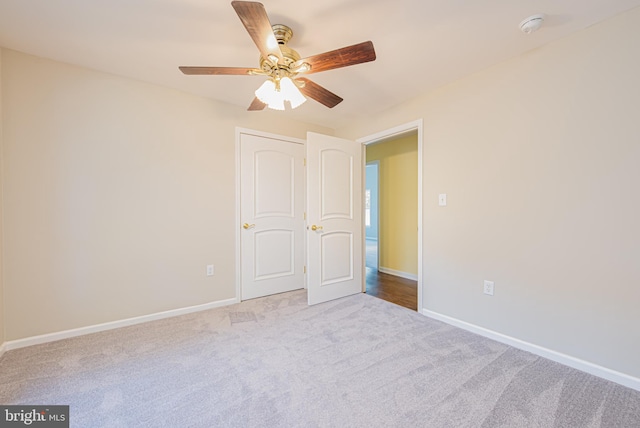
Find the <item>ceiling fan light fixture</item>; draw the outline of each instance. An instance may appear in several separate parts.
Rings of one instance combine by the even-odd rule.
[[[267,79],[255,92],[256,97],[265,104],[269,104],[273,96],[272,93],[276,92],[275,83],[272,79]]]
[[[276,110],[283,111],[285,110],[284,99],[280,96],[274,96],[270,103],[267,104],[268,108]]]
[[[305,102],[306,98],[302,94],[298,88],[294,83],[289,77],[285,77],[280,80],[280,91],[282,94],[284,99],[289,101],[293,109],[297,108]]]
[[[291,108],[294,109],[298,107],[304,103],[305,101],[306,103],[306,98],[300,94],[300,98],[295,99],[290,99],[289,101],[291,105]]]
[[[288,77],[284,77],[277,82],[271,78],[266,80],[255,92],[256,97],[270,108],[277,110],[285,110],[285,106],[284,101],[289,101],[291,105],[291,108],[297,108],[307,100],[298,89],[293,81]]]

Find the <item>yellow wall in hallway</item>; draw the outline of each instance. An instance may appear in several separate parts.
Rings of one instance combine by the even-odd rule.
[[[387,142],[366,146],[366,163],[378,160],[380,165],[379,170],[380,181],[379,190],[380,217],[379,236],[380,242],[379,267],[401,272],[417,275],[418,257],[417,251],[418,245],[418,167],[417,134],[413,133]]]

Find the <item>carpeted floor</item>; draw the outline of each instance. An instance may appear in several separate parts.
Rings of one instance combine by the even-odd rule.
[[[640,427],[640,392],[635,391],[439,322],[371,296],[361,294],[308,308],[304,290],[248,301],[241,304],[7,352],[0,360],[0,404],[70,404],[72,427],[469,427]]]

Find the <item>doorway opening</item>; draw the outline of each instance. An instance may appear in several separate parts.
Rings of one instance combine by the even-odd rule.
[[[422,245],[421,241],[422,183],[422,121],[417,121],[358,140],[365,144],[366,159],[364,199],[366,293],[414,310],[421,310],[421,261]]]
[[[377,160],[366,163],[365,180],[365,263],[367,268],[378,270],[379,248],[378,242],[379,236],[379,208],[378,204],[379,198],[379,168],[380,162]]]

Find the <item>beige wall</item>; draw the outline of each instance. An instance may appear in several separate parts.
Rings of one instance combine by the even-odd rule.
[[[269,112],[254,113],[173,90],[34,57],[4,49],[2,65],[2,97],[4,137],[4,299],[7,341],[222,300],[235,297],[235,127],[240,126],[305,139],[307,130],[331,134],[332,130],[286,120],[286,116]],[[215,264],[215,277],[205,277],[205,266]]]
[[[418,218],[418,166],[417,133],[382,143],[369,145],[366,149],[366,158],[367,162],[379,160],[379,235],[380,239],[379,256],[379,267],[415,275],[417,275],[418,253],[418,234],[417,230]]]
[[[455,318],[640,378],[640,311],[637,306],[640,301],[640,106],[640,58],[638,54],[640,7],[520,57],[461,80],[431,94],[337,131],[341,137],[358,138],[420,118],[424,118],[424,214],[423,253],[424,291],[423,308]],[[483,295],[482,284],[485,279],[495,281],[495,297]],[[437,206],[438,193],[448,193],[448,207]]]

